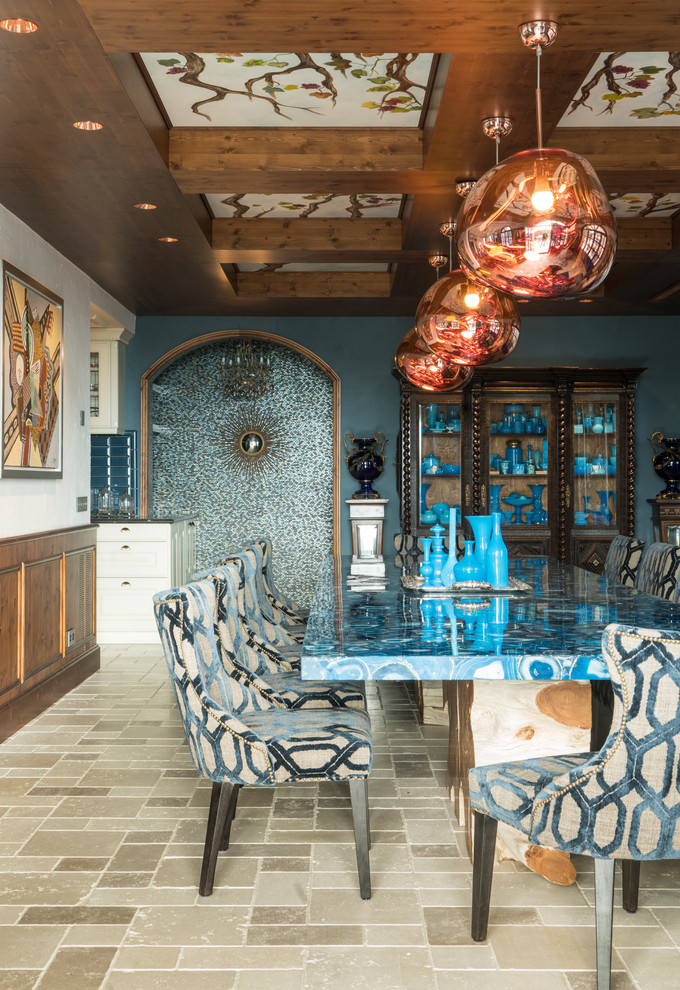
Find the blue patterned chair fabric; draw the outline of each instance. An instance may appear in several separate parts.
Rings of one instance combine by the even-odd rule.
[[[654,543],[649,545],[643,556],[638,569],[636,581],[636,587],[639,591],[655,595],[675,602],[679,600],[680,590],[678,584],[680,576],[680,547],[673,546],[663,543]]]
[[[304,624],[305,618],[300,609],[290,597],[281,592],[277,586],[273,574],[271,541],[267,538],[261,537],[253,542],[253,548],[261,558],[260,580],[258,586],[262,595],[262,602],[266,603],[271,609],[273,618],[285,625],[295,625]]]
[[[252,639],[243,636],[236,606],[242,571],[241,562],[236,561],[212,572],[209,577],[216,589],[216,596],[214,620],[217,644],[225,670],[239,683],[250,686],[254,694],[250,701],[246,698],[237,709],[239,713],[269,706],[292,709],[349,707],[364,710],[367,705],[363,683],[305,681],[286,663],[273,663],[271,652],[259,652]]]
[[[253,640],[281,658],[284,654],[291,654],[295,660],[299,660],[300,642],[295,638],[281,625],[266,617],[260,607],[257,585],[257,554],[246,549],[232,554],[211,568],[192,574],[192,580],[202,580],[214,573],[217,569],[233,563],[237,563],[241,570],[238,604],[239,613],[245,635],[249,635]]]
[[[680,858],[680,802],[678,798],[678,753],[680,746],[680,632],[642,629],[611,624],[603,632],[602,647],[615,698],[611,730],[600,752],[549,757],[477,767],[469,771],[470,802],[475,814],[475,868],[481,872],[473,882],[473,937],[480,941],[485,935],[494,853],[481,852],[491,843],[483,837],[489,821],[501,821],[525,833],[530,843],[595,857],[596,877],[603,875],[604,905],[596,906],[598,925],[598,990],[608,987],[611,946],[611,906],[614,860],[636,861]]]
[[[644,552],[645,542],[637,537],[632,537],[619,535],[613,539],[608,550],[603,569],[604,576],[608,579],[625,586],[634,587],[639,566]]]
[[[217,587],[212,581],[201,581],[154,595],[154,610],[160,638],[193,762],[200,775],[214,782],[200,885],[202,895],[211,894],[217,853],[228,846],[228,832],[236,805],[235,788],[245,785],[272,785],[285,782],[324,780],[350,781],[362,897],[370,897],[370,874],[368,870],[368,815],[364,787],[373,760],[370,722],[366,709],[334,708],[330,710],[280,708],[273,704],[262,710],[263,697],[251,698],[251,711],[238,713],[246,695],[258,693],[249,684],[237,680],[226,672],[216,638],[214,618],[217,602]]]
[[[228,584],[229,595],[225,597],[218,615],[218,639],[223,636],[225,640],[232,643],[237,660],[241,665],[254,673],[259,674],[266,672],[277,673],[282,671],[299,670],[299,647],[295,647],[295,655],[290,654],[287,647],[277,646],[259,636],[249,624],[249,613],[246,606],[244,570],[244,561],[239,557],[235,556],[221,565],[194,575],[194,581],[211,580],[220,580]]]

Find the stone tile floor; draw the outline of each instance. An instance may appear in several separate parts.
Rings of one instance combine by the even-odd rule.
[[[419,725],[410,688],[396,681],[369,687],[376,760],[370,781],[373,898],[365,903],[358,896],[349,800],[342,785],[304,785],[242,791],[229,850],[219,861],[213,897],[204,900],[196,894],[210,786],[198,780],[191,765],[160,650],[152,646],[102,648],[102,669],[0,747],[0,989],[8,990],[306,990],[594,990],[593,874],[588,858],[579,858],[577,884],[555,887],[514,862],[496,867],[488,943],[474,944],[469,937],[470,863],[445,789],[446,729]],[[680,862],[643,866],[640,910],[633,917],[616,908],[613,990],[677,990],[680,984]]]

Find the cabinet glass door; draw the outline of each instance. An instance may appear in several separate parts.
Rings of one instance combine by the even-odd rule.
[[[546,527],[548,523],[548,490],[550,397],[542,396],[510,401],[507,396],[491,399],[488,404],[489,454],[489,512],[502,511],[505,525]]]
[[[618,396],[606,396],[601,393],[596,396],[577,397],[572,406],[574,496],[573,503],[573,522],[575,527],[617,527],[617,420],[619,413]]]
[[[417,409],[419,442],[418,457],[419,504],[418,523],[420,527],[430,527],[436,523],[448,526],[450,508],[455,507],[458,523],[461,518],[461,468],[462,464],[461,425],[461,401],[447,400],[435,402],[418,403]]]
[[[90,393],[90,416],[99,417],[100,395],[100,385],[99,378],[100,374],[99,359],[99,352],[90,352],[90,383],[89,387]]]

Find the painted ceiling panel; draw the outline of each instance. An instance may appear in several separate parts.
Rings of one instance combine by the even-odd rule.
[[[619,194],[610,196],[610,202],[616,216],[635,216],[639,217],[654,216],[673,216],[680,208],[680,192],[664,194],[646,192]]]
[[[318,218],[398,218],[402,200],[402,195],[377,194],[338,195],[334,194],[240,194],[228,193],[224,194],[207,194],[206,198],[214,217],[255,219],[266,216],[273,218],[290,218],[294,216],[301,219],[311,216]]]
[[[269,126],[281,125],[339,127],[418,126],[433,62],[432,54],[357,53],[351,54],[266,53],[262,54],[226,53],[166,53],[142,53],[141,58],[172,126]]]
[[[560,122],[561,127],[627,127],[643,125],[660,126],[680,126],[680,52],[614,52],[601,55]]]

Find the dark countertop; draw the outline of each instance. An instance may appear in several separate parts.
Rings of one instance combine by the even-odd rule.
[[[129,518],[123,517],[107,518],[92,517],[91,522],[98,525],[115,524],[119,525],[126,524],[126,525],[144,523],[142,524],[170,523],[187,520],[194,521],[196,517],[188,515],[178,515],[169,517],[141,517]]]

